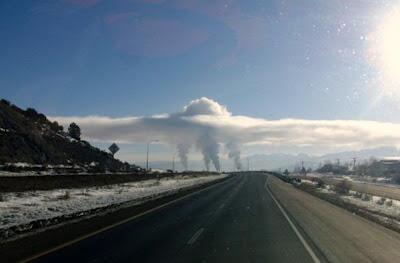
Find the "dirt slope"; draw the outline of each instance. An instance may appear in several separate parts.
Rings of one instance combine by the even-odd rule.
[[[121,162],[113,158],[111,154],[104,152],[84,141],[77,141],[70,138],[62,131],[62,127],[55,122],[50,122],[45,115],[38,113],[33,109],[23,110],[14,105],[4,100],[0,100],[0,164],[8,162],[24,162],[38,164],[65,164],[69,163],[76,164],[85,164],[93,162],[99,163],[103,166],[112,169],[119,169],[125,165]]]

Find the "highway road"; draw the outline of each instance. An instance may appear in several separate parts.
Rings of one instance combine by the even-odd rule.
[[[238,175],[226,181],[128,222],[38,258],[33,262],[314,262],[309,252],[284,215],[265,188],[266,175]]]

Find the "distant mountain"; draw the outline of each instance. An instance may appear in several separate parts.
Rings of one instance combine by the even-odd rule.
[[[23,110],[5,100],[0,100],[0,164],[8,163],[23,162],[35,164],[88,164],[94,162],[99,163],[102,167],[110,169],[121,169],[125,164],[118,160],[114,159],[112,155],[92,146],[88,142],[73,139],[68,134],[64,132],[62,127],[55,122],[50,122],[45,115],[41,114],[30,108]]]
[[[282,154],[258,154],[249,156],[249,163],[247,163],[246,157],[241,159],[243,170],[247,170],[249,164],[249,168],[252,170],[273,170],[289,166],[292,167],[303,160],[306,166],[312,162],[312,158],[307,155],[303,154],[298,155]],[[172,161],[151,161],[149,166],[154,169],[171,169],[172,165]],[[233,161],[229,159],[220,158],[221,171],[229,171],[236,170]],[[204,170],[205,168],[203,160],[189,160],[189,170]],[[179,170],[183,169],[178,158],[175,163],[175,169]],[[145,161],[137,164],[143,167],[146,165]]]
[[[301,164],[302,160],[304,162],[304,166],[309,167],[315,165],[314,157],[302,153],[300,154],[293,154],[275,153],[273,154],[261,154],[251,155],[247,157],[249,160],[249,165],[251,170],[273,170],[284,169],[288,168],[289,169],[293,169],[297,165]],[[247,168],[247,160],[243,159],[242,161],[245,166],[242,167]]]
[[[321,164],[327,161],[333,162],[337,162],[338,158],[341,163],[348,162],[352,162],[353,157],[357,158],[357,162],[359,163],[369,159],[372,157],[379,159],[386,157],[393,157],[400,156],[400,152],[394,147],[380,147],[378,148],[374,148],[357,151],[348,151],[328,154],[320,156],[314,156],[302,153],[298,154],[285,154],[281,153],[267,154],[257,154],[248,156],[250,169],[253,170],[270,170],[287,169],[291,170],[296,166],[301,166],[302,161],[305,167],[317,168]],[[171,169],[172,165],[171,161],[156,161],[150,163],[150,167],[157,169]],[[204,168],[203,160],[189,160],[189,169],[194,170],[203,170]],[[222,170],[234,170],[234,166],[232,160],[220,158]],[[247,158],[242,158],[242,166],[245,171],[247,168]],[[175,164],[175,168],[181,170],[182,168],[178,159]],[[143,167],[146,163],[142,163]]]
[[[395,157],[400,156],[400,151],[393,147],[381,147],[377,148],[373,148],[356,151],[348,151],[329,154],[318,156],[313,156],[302,153],[300,154],[261,154],[249,156],[250,162],[253,169],[270,169],[274,170],[281,169],[292,169],[296,166],[300,166],[303,161],[305,167],[317,168],[321,164],[327,161],[333,162],[337,162],[337,160],[342,163],[348,162],[346,163],[352,162],[352,158],[357,158],[357,162],[362,162],[371,158],[381,159],[385,157]]]
[[[328,160],[341,159],[342,161],[347,160],[349,160],[354,157],[361,160],[364,159],[368,159],[372,157],[374,157],[378,159],[385,157],[389,157],[398,156],[400,155],[400,151],[395,147],[380,147],[378,148],[374,148],[366,149],[358,151],[350,151],[337,153],[329,154],[325,155],[320,158],[325,159],[330,159]]]

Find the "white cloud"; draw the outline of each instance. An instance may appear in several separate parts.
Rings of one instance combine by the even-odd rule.
[[[316,120],[290,119],[270,120],[253,118],[244,116],[232,115],[225,107],[210,99],[204,97],[192,101],[180,112],[149,117],[137,117],[113,118],[97,116],[77,117],[50,117],[66,127],[74,121],[81,127],[84,138],[91,141],[137,143],[141,143],[156,139],[163,143],[176,146],[180,149],[181,160],[185,158],[190,147],[196,146],[203,154],[207,167],[211,161],[218,168],[219,156],[219,144],[233,145],[231,154],[236,160],[240,156],[239,147],[244,144],[262,144],[276,147],[291,146],[299,147],[319,146],[324,147],[358,149],[382,146],[398,146],[400,141],[400,124],[396,123],[369,121],[341,120]]]

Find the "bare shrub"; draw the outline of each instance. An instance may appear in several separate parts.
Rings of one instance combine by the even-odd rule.
[[[61,200],[66,200],[70,199],[70,192],[69,191],[65,191],[65,193],[58,198]]]
[[[362,198],[362,194],[359,192],[355,191],[352,193],[352,197],[353,196],[356,198]]]
[[[313,177],[311,180],[311,181],[316,182],[316,187],[320,188],[324,188],[325,184],[325,182],[320,178]]]
[[[389,200],[386,200],[385,205],[389,207],[390,207],[394,204],[393,203],[391,199],[387,199]]]
[[[83,189],[82,193],[80,193],[84,196],[90,196],[90,194],[88,190],[89,189]]]
[[[351,187],[351,183],[347,180],[342,180],[335,184],[334,187],[334,191],[335,191],[340,194],[348,194]]]
[[[361,199],[364,201],[370,201],[372,199],[371,195],[364,193],[361,195]]]
[[[379,199],[376,203],[379,205],[383,205],[385,203],[386,199],[387,198],[383,198],[383,197]]]

